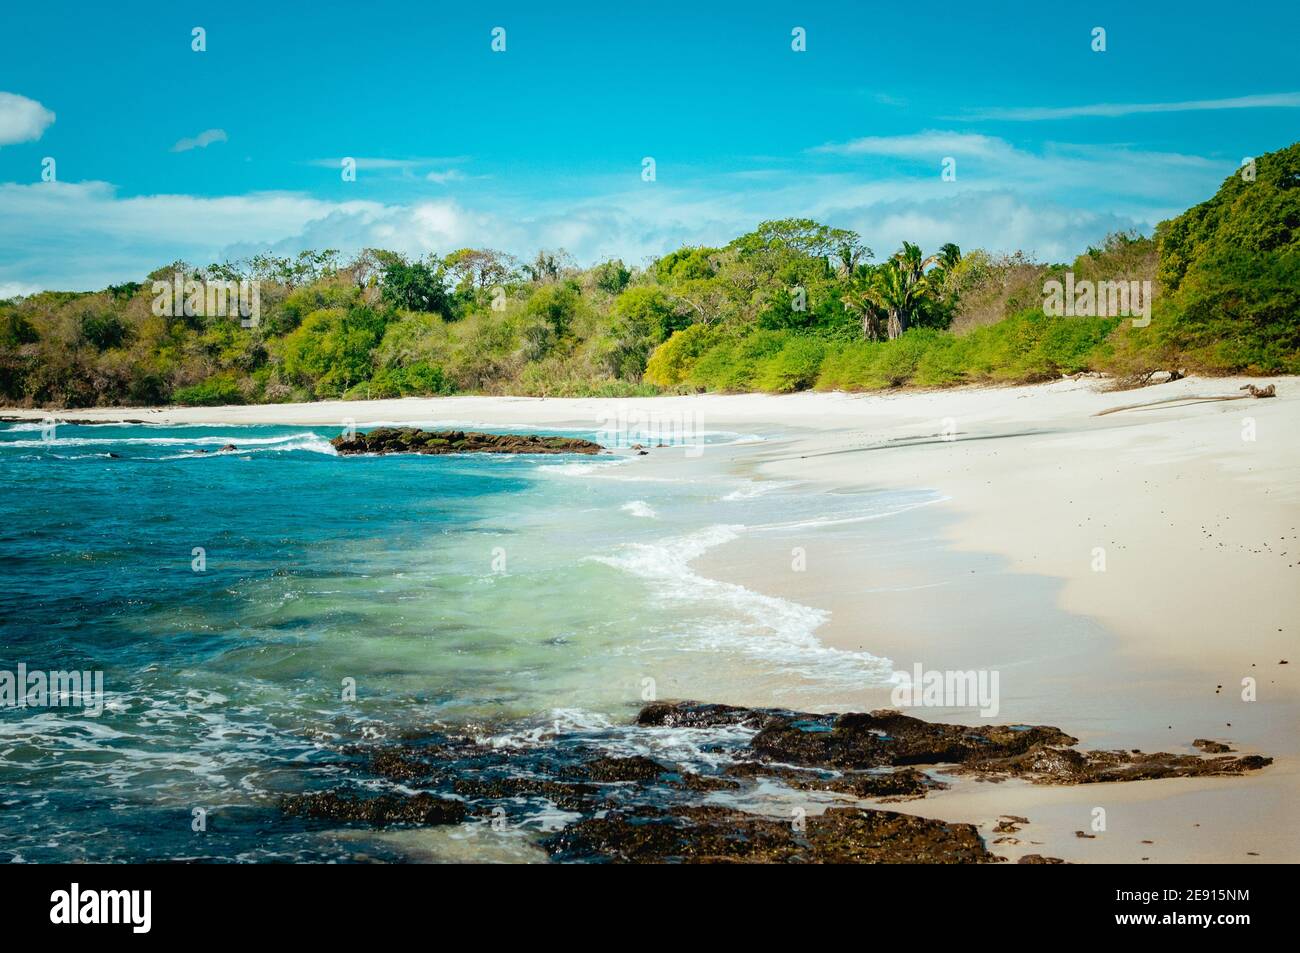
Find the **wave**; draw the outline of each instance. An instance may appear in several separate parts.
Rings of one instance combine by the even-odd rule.
[[[688,649],[703,651],[737,651],[816,681],[834,681],[850,687],[888,684],[893,672],[892,661],[864,652],[845,651],[826,646],[816,637],[816,631],[831,617],[828,611],[757,592],[740,585],[707,578],[691,570],[690,563],[711,549],[739,538],[748,529],[743,525],[717,524],[696,532],[651,543],[625,544],[616,554],[589,558],[647,580],[660,598],[710,607],[707,619],[698,622],[682,633]],[[723,606],[729,615],[719,616],[711,607]]]
[[[807,529],[866,522],[886,518],[938,503],[949,501],[952,497],[944,496],[934,496],[926,499],[872,512],[846,515],[815,516],[797,520],[756,525],[749,528],[754,531]]]
[[[538,473],[568,476],[597,476],[604,475],[603,471],[607,471],[627,465],[632,458],[617,458],[612,460],[606,459],[590,462],[573,462],[561,464],[540,464],[535,468]]]
[[[676,727],[647,727],[631,725],[622,720],[615,722],[606,715],[580,708],[554,708],[535,715],[500,732],[479,732],[474,737],[479,744],[498,749],[524,748],[562,740],[584,753],[593,748],[613,757],[643,756],[698,767],[723,765],[731,762],[734,757],[725,750],[728,743],[734,746],[744,745],[757,731],[748,726]]]
[[[306,450],[333,454],[333,448],[326,439],[310,432],[271,437],[249,438],[230,435],[183,437],[134,437],[110,438],[71,437],[48,440],[21,440],[0,442],[0,448],[47,448],[143,446],[147,447],[196,446],[223,446],[233,443],[242,452],[255,452],[259,450]]]
[[[720,498],[724,501],[731,502],[750,500],[778,489],[784,489],[795,485],[794,483],[775,481],[747,481],[744,485]]]
[[[12,423],[6,426],[5,430],[0,432],[34,432],[43,430],[47,425],[43,422],[32,421],[34,422]],[[64,424],[56,421],[56,425],[63,426]]]
[[[237,451],[222,453],[182,453],[153,458],[148,458],[162,461],[219,459],[223,457],[270,452],[274,453],[296,451],[306,451],[331,456],[337,456],[335,448],[326,439],[312,436],[301,440],[290,440],[283,443],[261,446],[249,446],[253,441],[246,441],[244,445],[239,445]]]
[[[635,500],[624,503],[620,506],[620,510],[636,517],[652,519],[658,518],[655,511],[647,502],[640,500]]]

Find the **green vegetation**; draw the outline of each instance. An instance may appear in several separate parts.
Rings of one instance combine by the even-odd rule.
[[[91,293],[48,292],[0,302],[0,402],[71,407],[101,404],[216,404],[475,393],[615,396],[690,391],[858,389],[1040,381],[1083,371],[1111,372],[1123,382],[1142,383],[1157,373],[1300,373],[1300,143],[1257,159],[1253,175],[1232,175],[1213,198],[1158,226],[1154,238],[1118,233],[1066,265],[944,246],[929,254],[910,242],[879,262],[854,233],[802,219],[767,222],[723,247],[684,247],[640,268],[616,260],[578,269],[563,251],[542,252],[529,264],[489,249],[461,249],[419,260],[369,249],[347,263],[330,251],[196,268],[180,261],[136,281]],[[1157,295],[1149,326],[1119,317],[1051,317],[1043,311],[1044,283],[1068,274],[1074,282],[1151,281]],[[174,283],[255,280],[260,290],[260,321],[246,328],[233,305],[213,315],[205,306],[158,308],[154,282]]]

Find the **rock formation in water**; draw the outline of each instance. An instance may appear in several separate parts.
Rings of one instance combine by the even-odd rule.
[[[401,453],[436,454],[463,453],[529,454],[597,454],[605,450],[601,445],[583,439],[554,436],[498,434],[460,431],[426,431],[416,428],[376,428],[366,433],[358,432],[350,436],[341,435],[329,441],[339,454],[378,454]]]
[[[1156,778],[1244,774],[1272,763],[1261,755],[1206,757],[1190,754],[1076,750],[1077,740],[1056,727],[1025,725],[965,726],[929,722],[886,709],[868,713],[818,714],[685,702],[653,702],[642,707],[633,726],[611,730],[621,732],[615,755],[591,735],[557,733],[503,746],[436,732],[419,733],[402,744],[344,749],[359,776],[332,790],[288,797],[281,804],[287,814],[315,821],[373,826],[450,824],[488,820],[512,826],[531,812],[559,809],[579,816],[539,843],[554,858],[561,861],[829,863],[852,862],[990,863],[1006,859],[988,850],[976,826],[868,807],[828,805],[828,799],[915,800],[948,785],[922,768],[994,782],[1012,777],[1040,784],[1093,784]],[[666,758],[624,753],[630,744],[650,750],[664,729],[697,729],[711,754],[703,763],[673,763]],[[775,806],[770,813],[753,813],[705,798],[720,791],[743,799],[761,787]],[[1004,814],[992,834],[1016,834],[1027,818]],[[1058,859],[1030,853],[1021,863],[1061,863]],[[1225,745],[1197,738],[1197,746],[1217,754]],[[993,843],[1017,844],[1017,838],[1001,835]]]

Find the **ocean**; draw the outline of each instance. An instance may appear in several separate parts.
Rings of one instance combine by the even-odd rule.
[[[832,495],[697,467],[688,478],[642,475],[636,456],[336,456],[328,427],[61,425],[51,434],[36,424],[0,424],[0,671],[102,673],[102,712],[62,705],[0,705],[0,861],[295,860],[404,859],[388,835],[326,830],[283,815],[281,797],[331,786],[346,774],[355,747],[452,730],[493,742],[552,733],[623,751],[625,726],[645,699],[724,699],[737,688],[769,683],[775,696],[801,681],[850,686],[888,682],[891,662],[868,653],[825,649],[815,637],[825,612],[702,576],[691,567],[696,556],[752,534],[793,532],[896,513],[934,500],[929,492]],[[556,815],[543,804],[520,820],[521,839],[554,827]],[[458,842],[460,860],[488,854],[472,835]],[[720,446],[756,437],[721,432],[706,439]],[[594,432],[539,430],[598,439]]]

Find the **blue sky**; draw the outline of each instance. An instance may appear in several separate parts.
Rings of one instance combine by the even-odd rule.
[[[582,264],[617,255],[634,264],[684,243],[721,243],[767,218],[805,216],[859,231],[881,258],[905,239],[1067,259],[1116,228],[1145,228],[1209,196],[1242,159],[1300,140],[1299,3],[1261,2],[1226,11],[1221,4],[1000,3],[939,5],[848,3],[459,4],[382,2],[292,4],[252,3],[67,3],[9,4],[0,38],[0,296],[48,287],[87,289],[134,278],[179,257],[196,263],[311,247],[389,247],[417,255],[483,244],[527,257],[539,247],[566,247]],[[357,159],[357,181],[342,181],[340,158]],[[207,52],[191,50],[192,28],[206,29]],[[506,51],[493,53],[491,30],[506,29]],[[1092,51],[1092,29],[1106,29],[1106,52]],[[44,158],[55,159],[56,182],[40,181]],[[806,30],[806,52],[791,50],[793,28]],[[944,157],[956,159],[955,181],[940,177]],[[655,181],[642,181],[644,157],[656,160]]]

